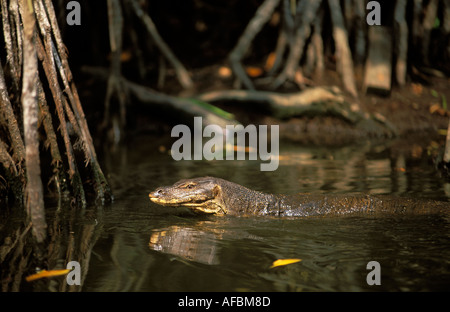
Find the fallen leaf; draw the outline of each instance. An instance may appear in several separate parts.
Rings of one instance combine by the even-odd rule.
[[[441,109],[439,104],[434,104],[430,106],[429,111],[432,114],[436,112],[439,112],[440,108]]]
[[[271,267],[270,268],[278,267],[279,266],[283,266],[295,263],[302,261],[302,259],[294,258],[290,259],[279,259],[273,262]]]
[[[65,269],[61,270],[42,270],[39,272],[35,274],[30,275],[25,278],[27,282],[33,281],[38,279],[51,277],[65,275],[67,274],[72,270],[68,269]]]
[[[430,148],[432,148],[436,149],[440,147],[439,143],[438,143],[435,141],[431,141],[429,145]]]
[[[158,151],[161,153],[165,153],[167,149],[164,145],[160,145],[158,148]]]
[[[257,77],[262,75],[263,74],[263,70],[261,68],[257,67],[247,66],[246,69],[247,74],[251,77]]]
[[[275,62],[276,56],[277,55],[273,52],[271,52],[268,56],[264,66],[264,68],[267,72],[268,71],[272,68]]]
[[[423,148],[420,145],[414,144],[412,146],[411,152],[411,156],[414,158],[419,158],[421,157],[423,152]]]
[[[417,95],[421,95],[423,91],[423,88],[421,84],[413,83],[411,84],[413,93]]]
[[[221,66],[218,71],[219,76],[223,78],[227,78],[231,76],[232,73],[230,68],[225,66]]]
[[[133,55],[132,55],[131,51],[123,51],[120,56],[120,60],[123,62],[127,62],[131,60]]]

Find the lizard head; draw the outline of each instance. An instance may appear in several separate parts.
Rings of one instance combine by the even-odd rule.
[[[157,204],[165,206],[181,206],[186,207],[197,213],[216,214],[222,215],[228,213],[222,199],[222,189],[219,183],[219,179],[212,177],[201,177],[203,178],[183,179],[170,186],[159,187],[148,195],[151,201]]]

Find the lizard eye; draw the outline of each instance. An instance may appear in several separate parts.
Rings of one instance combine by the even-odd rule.
[[[195,184],[191,183],[187,185],[186,188],[190,189],[194,188]]]

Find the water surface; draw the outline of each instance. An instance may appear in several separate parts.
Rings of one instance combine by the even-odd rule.
[[[171,147],[163,140],[143,138],[109,156],[105,163],[116,197],[114,204],[94,214],[99,230],[88,261],[89,267],[82,286],[83,291],[363,291],[446,291],[450,285],[450,227],[448,218],[440,215],[375,217],[331,217],[284,219],[258,217],[244,218],[235,217],[193,216],[185,213],[183,209],[158,206],[149,202],[147,194],[158,186],[172,184],[179,179],[209,175],[218,176],[264,192],[295,194],[299,192],[392,194],[396,196],[418,197],[447,200],[447,184],[423,156],[425,152],[418,156],[397,142],[377,146],[368,144],[339,148],[314,148],[283,144],[280,153],[280,166],[275,172],[260,172],[260,161],[173,161],[166,151]],[[369,261],[377,261],[381,268],[381,285],[370,286],[365,279],[370,271],[366,267]],[[301,262],[281,267],[270,268],[274,260],[297,257]]]
[[[106,206],[94,206],[83,209],[70,209],[47,202],[46,208],[49,231],[47,268],[63,268],[68,261],[75,260],[81,264],[82,283],[80,287],[67,286],[64,279],[26,283],[19,265],[20,257],[2,264],[2,289],[40,290],[123,291],[444,291],[450,290],[450,224],[448,216],[436,215],[373,217],[374,216],[293,218],[193,216],[181,208],[162,207],[150,202],[147,193],[162,185],[169,185],[181,179],[208,175],[220,177],[260,191],[274,193],[295,194],[300,192],[353,194],[364,193],[444,200],[449,200],[449,184],[441,178],[427,158],[427,143],[395,141],[377,145],[368,143],[340,148],[324,148],[300,146],[292,143],[281,143],[279,168],[272,172],[260,172],[260,161],[174,161],[169,154],[170,142],[166,137],[157,138],[148,136],[128,141],[126,145],[99,154],[115,197],[114,203]],[[366,267],[371,260],[380,263],[381,285],[367,285],[367,275],[372,271]],[[18,225],[17,233],[24,231],[22,218],[16,218],[0,225],[3,234],[8,226]],[[275,260],[292,258],[302,260],[290,265],[270,268]],[[27,260],[31,253],[24,250],[22,257]],[[23,284],[14,284],[8,272],[17,280]]]

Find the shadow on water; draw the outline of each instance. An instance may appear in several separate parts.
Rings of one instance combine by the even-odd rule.
[[[172,184],[179,179],[207,175],[218,176],[263,192],[294,194],[300,192],[393,194],[398,196],[419,197],[447,200],[447,184],[426,160],[426,145],[395,142],[378,145],[365,145],[336,148],[300,147],[288,144],[281,145],[279,168],[273,172],[260,172],[260,161],[174,161],[169,154],[170,144],[166,138],[143,137],[132,141],[103,157],[103,164],[115,196],[114,203],[106,207],[91,207],[81,211],[55,205],[48,201],[49,246],[45,264],[49,269],[64,268],[68,261],[75,260],[81,262],[81,286],[68,286],[64,278],[44,279],[29,283],[24,281],[24,277],[32,273],[36,264],[25,236],[29,230],[20,217],[10,214],[0,223],[1,290],[117,291],[407,291],[448,290],[450,285],[449,219],[438,215],[386,217],[306,218],[292,219],[195,216],[180,208],[161,207],[149,202],[147,194],[158,186]],[[365,280],[369,271],[366,266],[369,261],[379,261],[381,268],[381,286],[369,286]],[[270,268],[274,260],[299,257],[300,262],[285,266]]]

